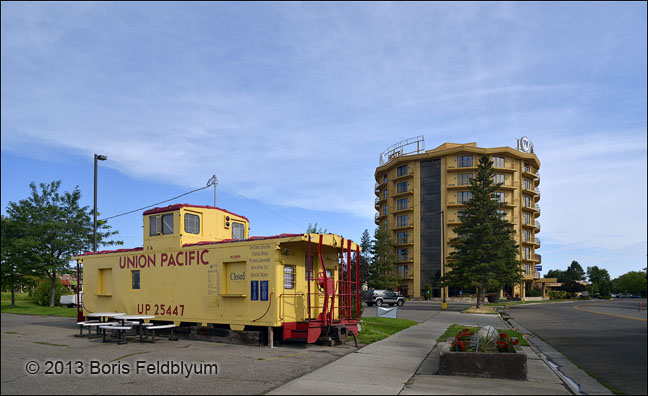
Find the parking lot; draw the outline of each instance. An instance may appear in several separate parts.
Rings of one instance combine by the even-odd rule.
[[[170,341],[161,336],[155,344],[142,344],[133,339],[121,346],[114,342],[102,343],[102,339],[74,338],[79,332],[74,319],[67,318],[1,314],[1,367],[2,394],[171,394],[182,393],[213,394],[260,394],[321,367],[342,356],[357,350],[351,341],[344,345],[333,347],[299,344],[282,345],[272,349],[266,347],[235,345],[203,341],[188,340]],[[212,371],[217,366],[217,374]],[[197,373],[200,368],[205,373]]]

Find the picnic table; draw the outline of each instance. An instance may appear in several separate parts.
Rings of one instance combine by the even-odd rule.
[[[100,322],[91,321],[83,323],[82,327],[96,327],[97,330],[102,329],[103,338],[105,339],[105,330],[104,326],[106,326],[110,319],[119,316],[125,315],[125,313],[113,312],[101,312],[97,313],[90,313],[85,316],[90,317],[98,317]],[[95,336],[91,338],[96,338]]]
[[[143,338],[143,327],[153,325],[150,323],[144,323],[145,320],[155,319],[155,316],[149,315],[120,315],[113,318],[121,321],[121,326],[124,327],[125,325],[125,321],[136,321],[139,326],[139,337],[140,337],[139,341],[142,342]]]

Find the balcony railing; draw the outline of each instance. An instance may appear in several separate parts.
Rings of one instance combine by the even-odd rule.
[[[541,228],[541,225],[539,221],[535,221],[534,227],[536,230],[536,232],[539,232]]]
[[[540,264],[541,260],[541,255],[537,254],[535,254],[535,260],[537,260]]]
[[[540,238],[535,238],[534,241],[535,246],[536,244],[536,249],[541,247],[541,242]]]
[[[534,190],[534,192],[538,195],[540,195],[540,191],[539,187],[535,187]]]

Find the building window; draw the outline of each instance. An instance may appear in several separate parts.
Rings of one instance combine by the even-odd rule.
[[[388,214],[388,205],[384,205],[383,208],[383,214],[386,215]]]
[[[397,200],[397,206],[398,210],[408,209],[408,198],[406,198],[404,199]]]
[[[398,261],[407,261],[408,259],[409,253],[408,248],[398,249]]]
[[[525,247],[524,250],[524,259],[531,259],[531,248],[527,247]]]
[[[408,215],[404,215],[402,216],[398,216],[397,221],[398,228],[399,227],[409,226],[408,219]]]
[[[293,266],[285,266],[284,269],[284,289],[294,289],[295,285],[295,267]]]
[[[386,188],[383,192],[383,198],[386,199],[388,198],[388,192]]]
[[[174,230],[173,223],[173,214],[165,214],[161,216],[150,216],[149,220],[150,231],[149,236],[156,236],[162,234],[173,234]]]
[[[458,163],[458,167],[472,167],[473,165],[473,157],[471,156],[458,156],[457,159]]]
[[[531,275],[531,265],[529,264],[525,264],[525,274],[527,275]]]
[[[505,193],[503,192],[495,192],[493,195],[493,199],[501,203],[506,203],[505,197]]]
[[[530,231],[526,230],[524,230],[524,241],[526,242],[530,242],[531,238],[531,234]]]
[[[404,176],[408,174],[408,165],[403,165],[405,166],[398,167],[397,170],[397,176]]]
[[[407,192],[408,188],[408,182],[397,183],[397,192],[400,193]]]
[[[493,179],[494,183],[499,184],[504,184],[505,182],[505,175],[503,174],[495,174]]]
[[[387,183],[387,175],[385,174],[383,178],[383,182],[386,183]]]
[[[459,204],[463,204],[470,200],[472,197],[472,193],[467,191],[457,192],[457,201]]]
[[[185,212],[184,225],[184,229],[186,233],[195,234],[199,234],[200,232],[200,217],[197,215],[186,213]]]
[[[399,265],[398,268],[398,277],[402,279],[410,277],[408,275],[408,266],[406,265]]]
[[[232,239],[238,240],[242,240],[246,238],[245,237],[244,224],[242,223],[233,222],[232,225]]]
[[[530,226],[531,222],[531,215],[527,213],[524,213],[524,224],[529,224]]]
[[[397,240],[399,244],[403,244],[408,243],[408,232],[406,231],[404,232],[398,232],[397,235]]]
[[[526,207],[531,207],[531,198],[529,196],[524,196],[523,198],[525,208]]]
[[[494,156],[492,157],[493,165],[494,167],[503,168],[505,167],[505,158],[503,157]]]
[[[457,184],[460,185],[470,185],[470,181],[473,177],[473,174],[471,173],[468,173],[464,174],[458,174],[457,179]]]
[[[139,290],[140,288],[140,270],[133,270],[131,271],[132,285],[132,289],[135,290]]]
[[[500,210],[497,210],[497,212],[501,219],[507,218],[506,217],[506,211],[502,209],[498,209]]]
[[[526,179],[523,179],[523,181],[524,189],[529,190],[531,190],[531,184],[530,180]]]
[[[526,163],[524,163],[524,172],[529,173],[531,173],[531,169],[529,165]]]

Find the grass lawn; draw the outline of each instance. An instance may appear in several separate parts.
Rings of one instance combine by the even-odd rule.
[[[442,342],[449,338],[454,338],[458,333],[467,328],[471,331],[476,333],[480,329],[477,327],[470,327],[463,325],[455,324],[451,324],[448,328],[437,340],[437,342]],[[506,333],[510,337],[516,337],[519,341],[519,346],[530,346],[527,340],[523,337],[522,333],[513,330],[507,329],[497,329],[499,333]]]
[[[39,306],[32,302],[27,293],[15,293],[15,300],[16,306],[10,306],[11,302],[11,292],[1,292],[0,311],[3,313],[19,314],[28,315],[52,316],[76,318],[77,314],[77,310],[74,308],[70,308],[58,306],[54,307],[47,307]]]
[[[525,302],[519,301],[501,302],[493,303],[487,303],[483,305],[488,306],[493,306],[491,307],[500,306],[504,306],[505,308],[509,306],[510,305],[531,304],[544,303],[554,303],[568,301],[583,301],[587,299],[575,298],[577,299],[562,299],[552,300],[530,301]]]
[[[413,325],[417,324],[417,322],[404,319],[369,317],[367,318],[362,318],[361,329],[357,338],[359,343],[368,344],[378,341],[407,328]]]

